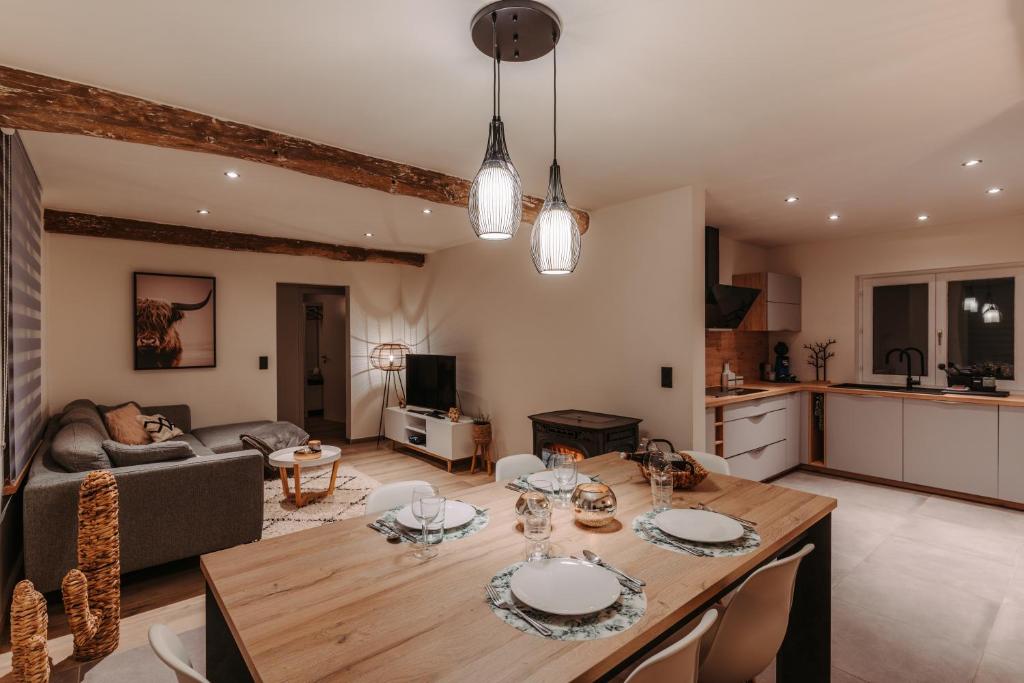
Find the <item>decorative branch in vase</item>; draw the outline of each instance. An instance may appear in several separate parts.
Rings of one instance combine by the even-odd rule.
[[[830,338],[825,342],[815,342],[812,344],[804,344],[803,348],[807,349],[810,353],[807,360],[808,364],[815,368],[815,381],[827,381],[827,360],[835,356],[834,352],[829,351],[830,346],[837,343],[835,339]]]

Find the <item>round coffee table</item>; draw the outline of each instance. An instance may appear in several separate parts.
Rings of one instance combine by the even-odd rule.
[[[340,460],[341,449],[335,446],[323,445],[320,457],[315,459],[297,459],[294,452],[304,448],[304,446],[292,447],[272,452],[269,456],[269,465],[278,467],[284,494],[287,499],[293,500],[297,508],[333,494]],[[301,489],[301,470],[305,468],[309,469],[329,465],[333,465],[329,485],[326,490],[303,493]],[[294,478],[294,495],[289,489],[287,470],[290,466],[293,470]]]

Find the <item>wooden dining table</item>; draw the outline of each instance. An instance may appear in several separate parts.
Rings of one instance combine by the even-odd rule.
[[[610,678],[642,658],[765,563],[814,542],[815,550],[804,558],[798,571],[788,632],[777,658],[777,680],[808,682],[830,680],[830,515],[836,500],[787,488],[713,473],[694,489],[674,491],[673,507],[688,507],[699,503],[755,522],[762,544],[749,554],[724,557],[698,557],[663,549],[637,537],[630,526],[634,518],[651,509],[651,492],[636,465],[613,453],[581,461],[580,472],[597,476],[612,488],[619,502],[614,523],[598,529],[583,527],[573,521],[572,510],[555,510],[552,522],[552,549],[554,554],[577,555],[587,548],[618,568],[646,581],[647,612],[630,628],[607,638],[578,641],[552,640],[517,630],[496,617],[485,599],[484,587],[499,570],[524,559],[525,543],[513,509],[519,494],[496,482],[465,490],[458,499],[489,510],[489,524],[477,534],[440,544],[438,556],[421,562],[413,557],[411,544],[394,545],[366,526],[374,516],[359,517],[202,556],[201,565],[206,584],[206,675],[213,681],[486,681],[596,681]]]

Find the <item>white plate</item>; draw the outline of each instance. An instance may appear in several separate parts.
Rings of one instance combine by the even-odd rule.
[[[476,510],[473,506],[458,500],[446,500],[444,529],[454,529],[469,523],[476,514]],[[396,519],[402,525],[408,528],[418,530],[422,528],[421,523],[413,516],[410,505],[405,505],[398,513]],[[432,530],[440,529],[440,522],[435,522],[427,526]]]
[[[567,558],[556,558],[530,562],[524,565],[511,576],[510,589],[516,598],[529,606],[547,613],[567,616],[588,614],[602,610],[615,602],[621,594],[621,587],[616,575],[605,569],[586,561]]]
[[[661,512],[653,518],[654,524],[665,533],[678,538],[704,543],[723,543],[737,540],[743,536],[744,532],[743,526],[739,522],[719,514],[702,510],[684,509],[672,509]]]
[[[545,481],[551,483],[555,490],[558,490],[558,483],[553,470],[545,470],[531,474],[527,478],[527,482],[532,485],[537,481]],[[577,473],[577,484],[588,483],[592,481],[590,477],[581,473]]]

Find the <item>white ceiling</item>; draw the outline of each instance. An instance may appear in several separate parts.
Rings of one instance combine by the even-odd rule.
[[[694,182],[707,184],[709,221],[741,239],[774,244],[915,226],[922,211],[938,224],[1024,212],[1024,0],[861,0],[857,2],[714,0],[550,0],[565,24],[559,54],[561,131],[559,157],[570,203],[592,209]],[[0,63],[100,86],[396,160],[471,178],[482,157],[490,108],[490,65],[469,40],[468,24],[480,0],[392,0],[388,2],[235,0],[142,3],[131,1],[5,0],[0,25]],[[243,206],[223,192],[218,227],[266,232],[294,229],[332,241],[348,240],[352,226],[374,220],[384,227],[392,198],[358,200],[344,187],[316,221],[295,211],[290,192],[304,193],[273,169],[252,169],[244,176],[280,183],[281,192],[258,192]],[[503,68],[504,117],[514,160],[529,193],[543,195],[550,156],[550,59]],[[63,208],[101,211],[73,204],[89,200],[115,214],[130,197],[113,189],[147,151],[105,141],[72,172],[39,163],[50,205],[62,196]],[[191,205],[204,188],[178,165],[206,163],[199,155],[185,155],[166,181],[157,168],[139,180],[131,199],[137,207]],[[394,218],[394,245],[427,250],[472,237],[463,215],[444,210],[452,219],[451,231]],[[47,141],[34,135],[29,146],[58,165],[77,154],[74,139]],[[986,162],[973,170],[959,167],[960,160],[978,155]],[[326,216],[339,207],[360,206],[353,216]],[[89,182],[108,186],[104,193],[73,189]],[[999,197],[983,193],[990,184],[1007,188]],[[791,192],[802,198],[792,206],[782,201]],[[296,183],[319,185],[321,181],[302,177]],[[183,217],[162,219],[195,224]],[[835,210],[842,220],[825,220]]]

